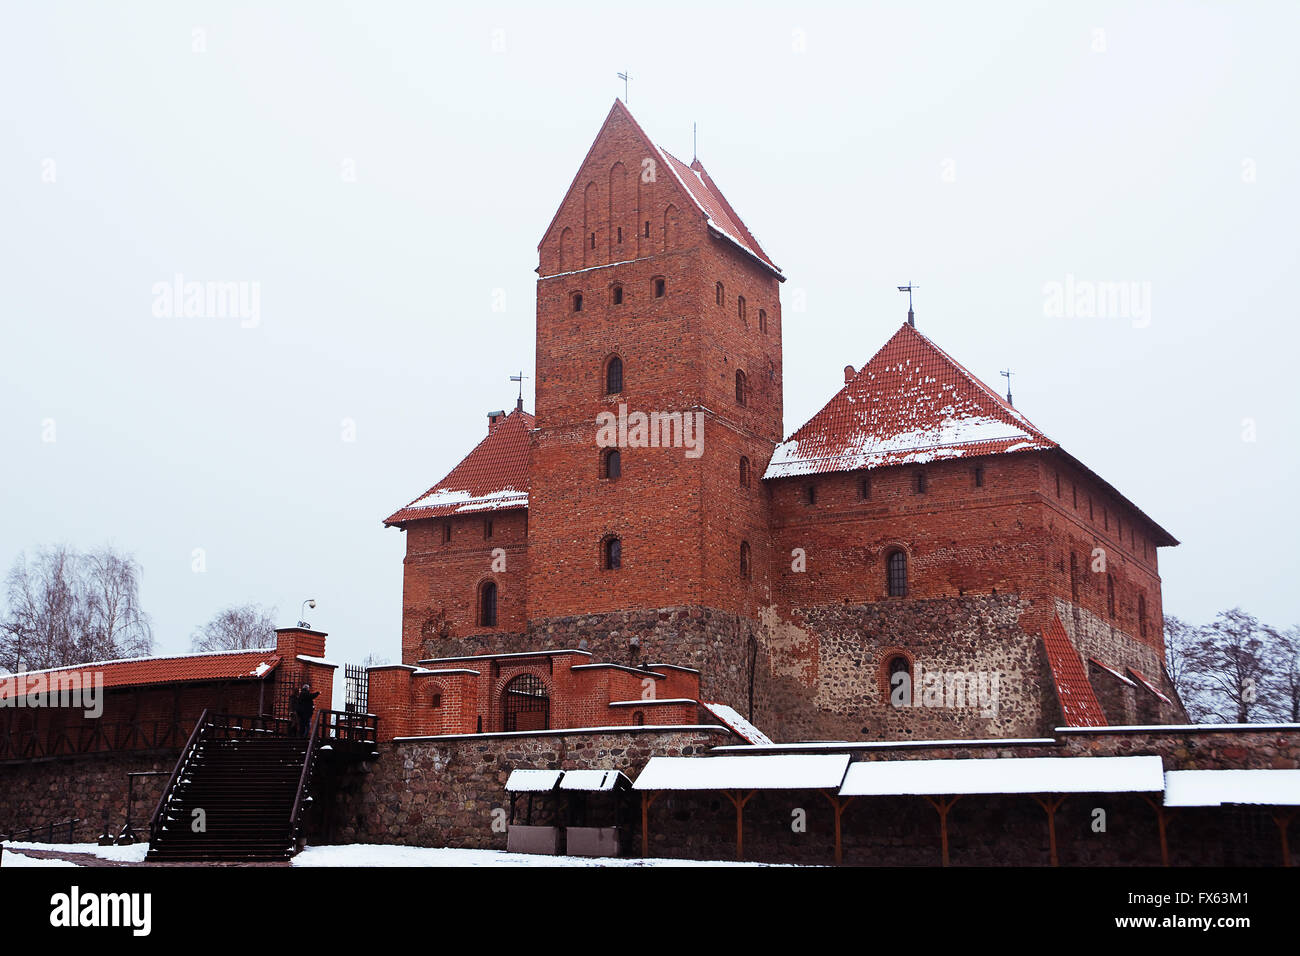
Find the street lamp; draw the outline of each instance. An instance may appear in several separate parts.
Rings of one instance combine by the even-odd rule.
[[[305,618],[305,612],[307,608],[315,609],[316,603],[315,599],[306,599],[303,603],[300,609],[300,617]],[[311,626],[304,620],[300,619],[297,624],[298,627],[303,628],[308,628]]]

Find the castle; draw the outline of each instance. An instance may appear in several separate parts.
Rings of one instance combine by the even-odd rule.
[[[622,102],[616,100],[538,246],[536,412],[489,413],[486,436],[453,471],[384,522],[405,531],[402,666],[427,678],[429,701],[460,709],[425,731],[454,731],[476,713],[475,731],[513,730],[509,679],[527,676],[534,699],[558,696],[555,651],[583,652],[590,664],[632,670],[651,662],[697,673],[700,698],[728,705],[776,740],[1030,737],[1058,727],[1167,723],[1185,718],[1165,673],[1158,549],[1177,544],[1175,538],[908,322],[859,370],[845,367],[842,387],[808,423],[784,436],[781,273],[698,160],[687,165],[653,144]],[[493,660],[491,673],[478,673],[465,659]]]

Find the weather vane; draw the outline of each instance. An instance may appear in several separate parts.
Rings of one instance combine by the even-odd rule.
[[[632,78],[630,72],[626,71],[617,74],[618,78],[623,79],[625,87],[624,103],[627,104],[629,100],[629,93],[628,89],[629,81]]]
[[[522,399],[522,383],[525,378],[527,378],[521,370],[518,375],[512,375],[509,377],[512,382],[519,382],[519,391],[517,401],[517,410],[522,410],[523,406]]]
[[[1013,405],[1011,385],[1012,370],[1008,369],[1000,372],[1001,375],[1007,378],[1008,384],[1008,388],[1006,397],[1008,404]]]
[[[913,290],[919,288],[913,285],[910,279],[907,285],[897,287],[900,292],[907,292],[909,297],[908,320],[908,324],[914,327],[915,325],[912,301],[912,294]]]

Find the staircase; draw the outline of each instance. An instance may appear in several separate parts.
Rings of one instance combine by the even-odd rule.
[[[313,720],[308,737],[294,736],[290,722],[268,717],[241,717],[203,714],[161,797],[150,828],[149,861],[283,861],[293,855],[319,741],[319,712]]]

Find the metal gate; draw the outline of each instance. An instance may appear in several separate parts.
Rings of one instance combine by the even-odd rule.
[[[345,664],[345,711],[351,713],[368,713],[368,672],[365,666]]]
[[[504,690],[502,697],[503,709],[503,731],[513,731],[542,730],[549,729],[549,698],[544,684],[537,676],[525,673],[511,680]]]

